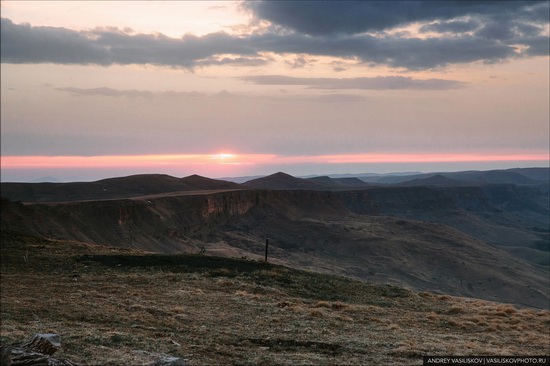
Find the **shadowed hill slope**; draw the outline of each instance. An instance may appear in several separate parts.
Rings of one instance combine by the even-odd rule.
[[[291,190],[311,190],[324,191],[343,190],[353,188],[364,188],[369,186],[369,184],[357,178],[331,178],[327,176],[314,177],[310,178],[297,178],[285,173],[280,172],[271,175],[251,180],[244,183],[242,185],[251,189]]]
[[[358,178],[353,177],[345,178],[331,178],[327,176],[322,176],[318,177],[306,178],[308,180],[323,184],[331,188],[335,189],[358,188],[364,188],[369,186],[369,184],[363,181]]]
[[[242,185],[232,182],[208,178],[197,175],[193,175],[179,179],[183,183],[196,190],[214,190],[237,189],[245,189]]]
[[[105,179],[94,182],[54,183],[1,183],[1,196],[14,201],[33,202],[53,202],[125,198],[182,191],[231,189],[243,189],[244,187],[235,183],[211,179],[195,175],[183,178],[178,178],[167,175],[157,174],[147,174]]]
[[[476,185],[487,184],[506,184],[527,185],[548,184],[550,172],[550,168],[518,168],[516,169],[502,170],[480,171],[445,172],[435,173],[428,173],[409,175],[370,176],[360,177],[366,182],[380,184],[397,184],[430,178],[435,176],[439,176],[454,180]]]
[[[447,187],[468,186],[472,186],[473,183],[450,178],[446,177],[447,176],[439,174],[425,178],[421,178],[405,181],[397,185],[402,186],[423,186],[432,187],[436,186]]]
[[[262,189],[285,190],[301,189],[306,190],[330,190],[338,187],[331,182],[324,181],[319,181],[308,179],[297,178],[282,172],[279,172],[268,176],[255,179],[246,182],[241,185],[243,185],[250,189]]]
[[[519,168],[509,169],[508,171],[520,174],[525,176],[531,179],[544,182],[549,182],[550,180],[550,168],[546,167],[547,168],[540,167],[538,168]]]

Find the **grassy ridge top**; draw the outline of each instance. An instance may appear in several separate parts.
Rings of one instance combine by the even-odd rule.
[[[515,308],[509,305],[452,297],[440,294],[412,292],[395,286],[369,284],[345,278],[297,270],[262,262],[192,255],[162,255],[99,246],[77,242],[54,241],[2,232],[1,261],[1,336],[3,341],[21,341],[36,332],[61,333],[63,348],[59,354],[86,365],[141,365],[166,354],[187,358],[190,365],[227,364],[255,365],[292,364],[421,364],[421,355],[529,355],[550,353],[550,312]]]

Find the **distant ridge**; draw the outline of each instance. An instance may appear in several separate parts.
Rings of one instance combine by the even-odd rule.
[[[536,167],[534,168],[515,168],[507,170],[508,171],[520,174],[529,178],[532,179],[540,181],[550,181],[550,168],[546,167]]]
[[[345,178],[335,179],[328,177],[317,177],[304,179],[302,178],[297,178],[283,172],[279,172],[268,176],[255,179],[243,183],[243,185],[249,188],[256,189],[290,190],[292,189],[309,190],[335,190],[344,189],[352,187],[366,187],[367,184],[356,178]]]
[[[413,186],[442,187],[465,186],[473,184],[471,183],[455,179],[449,178],[441,174],[436,175],[425,178],[415,179],[399,183],[400,186]]]
[[[450,174],[446,174],[447,177],[459,180],[481,183],[513,184],[522,185],[527,185],[541,183],[517,172],[498,170],[491,170],[493,171],[471,172],[459,172]]]
[[[434,173],[426,173],[414,175],[403,175],[365,176],[359,178],[366,182],[376,184],[397,184],[438,176],[453,180],[478,184],[505,184],[528,185],[534,185],[548,182],[547,178],[550,174],[550,168],[516,168],[518,169],[500,170],[478,171],[444,172]]]
[[[56,178],[51,176],[44,176],[46,177],[41,177],[34,180],[33,181],[32,183],[56,183],[60,182],[59,179]]]
[[[236,183],[241,184],[254,179],[260,178],[266,176],[264,175],[255,175],[253,176],[249,176],[229,177],[225,177],[219,178],[217,179],[222,180]]]
[[[185,190],[189,189],[189,186],[177,178],[169,175],[159,174],[141,174],[139,175],[135,175],[104,179],[96,182],[84,183],[79,183],[82,187],[91,186],[97,186],[101,185],[103,188],[125,192],[151,194],[160,193],[167,190]],[[69,185],[74,183],[65,183]]]
[[[277,172],[277,173],[245,182],[243,185],[249,188],[258,189],[325,189],[324,184],[300,178],[297,178],[282,172]]]
[[[322,176],[318,177],[306,178],[309,180],[324,184],[328,186],[346,188],[355,188],[368,187],[369,184],[356,177],[334,178],[327,176]]]
[[[14,201],[33,202],[53,202],[125,198],[182,191],[237,189],[245,189],[239,184],[192,175],[184,178],[177,178],[169,175],[159,174],[143,174],[123,177],[110,178],[92,182],[57,183],[1,183],[1,196]]]
[[[52,202],[122,198],[186,191],[249,189],[296,190],[306,190],[327,191],[365,189],[383,185],[444,187],[479,186],[491,184],[512,184],[520,186],[532,186],[544,192],[549,192],[550,168],[516,168],[505,170],[449,172],[445,173],[428,173],[416,175],[372,175],[364,174],[359,177],[348,176],[335,178],[328,176],[321,176],[306,178],[298,178],[282,172],[249,180],[241,184],[229,181],[204,177],[195,174],[182,178],[178,178],[164,174],[144,174],[104,179],[93,182],[47,183],[23,183],[1,182],[1,196],[14,201],[33,202]]]
[[[231,189],[243,189],[244,187],[239,184],[222,180],[213,179],[194,174],[180,179],[181,182],[184,183],[190,187],[199,190],[208,190]]]

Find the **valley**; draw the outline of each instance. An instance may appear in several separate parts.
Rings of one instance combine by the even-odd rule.
[[[418,291],[430,291],[547,309],[549,301],[548,278],[549,253],[548,242],[548,194],[536,186],[492,183],[449,186],[414,185],[366,186],[348,179],[344,189],[340,180],[331,184],[331,178],[304,179],[279,173],[240,184],[193,176],[179,179],[167,176],[135,176],[81,184],[78,195],[66,188],[72,184],[7,184],[2,203],[2,229],[54,239],[71,240],[163,253],[194,253],[259,260],[263,258],[266,238],[270,241],[269,261],[296,268],[346,276],[374,283],[392,284]],[[487,176],[502,179],[510,175],[492,173]],[[101,199],[89,200],[97,191],[103,195]],[[13,202],[24,196],[29,202]],[[360,185],[350,188],[350,182]],[[45,202],[45,197],[55,200]]]

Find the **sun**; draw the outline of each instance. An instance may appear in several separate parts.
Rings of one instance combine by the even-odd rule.
[[[211,159],[216,160],[223,160],[221,161],[232,159],[236,157],[236,155],[235,154],[227,153],[219,153],[211,156]]]

